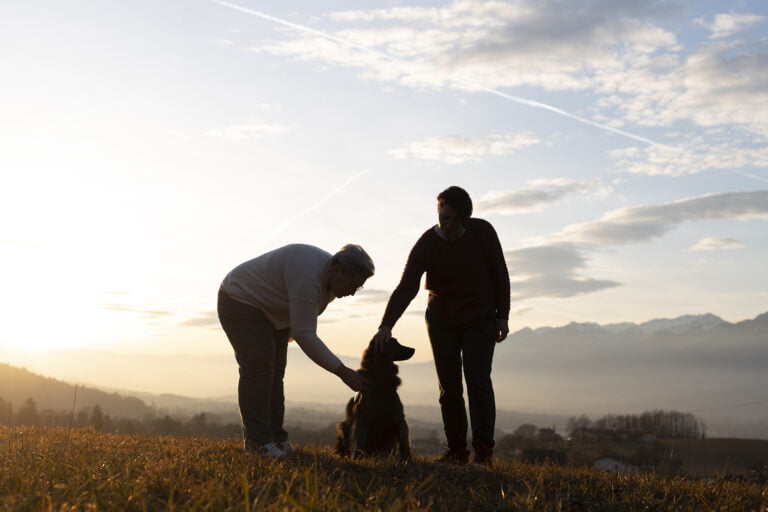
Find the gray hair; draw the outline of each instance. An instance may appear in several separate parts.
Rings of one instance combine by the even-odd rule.
[[[367,278],[373,275],[375,271],[375,267],[372,259],[361,246],[354,244],[347,244],[340,249],[337,253],[332,256],[330,261],[331,265],[340,265],[346,271],[354,271]]]

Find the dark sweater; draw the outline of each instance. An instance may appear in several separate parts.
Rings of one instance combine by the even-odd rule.
[[[381,326],[393,327],[417,293],[422,273],[427,272],[426,287],[429,291],[428,310],[437,315],[445,322],[458,327],[468,325],[487,314],[499,319],[508,319],[510,304],[510,288],[509,277],[502,249],[497,235],[490,223],[482,219],[470,218],[466,220],[464,234],[456,241],[448,241],[440,237],[432,226],[421,236],[410,252],[400,283],[391,295],[381,322]]]

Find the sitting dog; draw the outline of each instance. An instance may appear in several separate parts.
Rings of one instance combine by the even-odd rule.
[[[359,373],[365,377],[367,384],[365,391],[359,393],[349,401],[346,407],[346,419],[337,425],[337,440],[336,451],[340,456],[354,458],[377,454],[394,454],[403,462],[408,462],[411,456],[409,430],[406,422],[402,403],[396,391],[402,380],[397,376],[398,368],[394,361],[402,361],[411,358],[415,349],[401,345],[392,337],[379,352],[375,353],[371,344],[364,352]]]

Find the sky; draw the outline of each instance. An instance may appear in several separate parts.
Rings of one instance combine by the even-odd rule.
[[[763,0],[726,2],[587,0],[577,3],[548,0],[365,1],[141,0],[126,2],[5,0],[0,6],[0,229],[0,344],[21,349],[92,348],[122,353],[219,355],[232,353],[215,315],[216,292],[224,274],[241,262],[288,243],[310,243],[333,253],[346,243],[362,244],[375,261],[376,273],[355,297],[334,301],[322,315],[318,333],[337,355],[358,356],[374,333],[413,243],[436,222],[436,194],[452,184],[464,187],[474,199],[475,215],[492,222],[503,245],[512,281],[511,330],[564,325],[570,322],[636,322],[709,312],[734,322],[768,311],[768,6]],[[423,318],[426,296],[422,290],[393,331],[401,341],[417,348],[415,361],[431,359]]]

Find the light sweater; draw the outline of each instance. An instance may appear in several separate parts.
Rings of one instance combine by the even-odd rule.
[[[224,278],[221,287],[232,299],[260,308],[276,329],[290,328],[290,334],[307,356],[324,369],[334,372],[343,364],[328,348],[317,335],[317,319],[334,297],[325,287],[326,271],[331,254],[311,245],[292,244],[274,250],[238,265]]]

